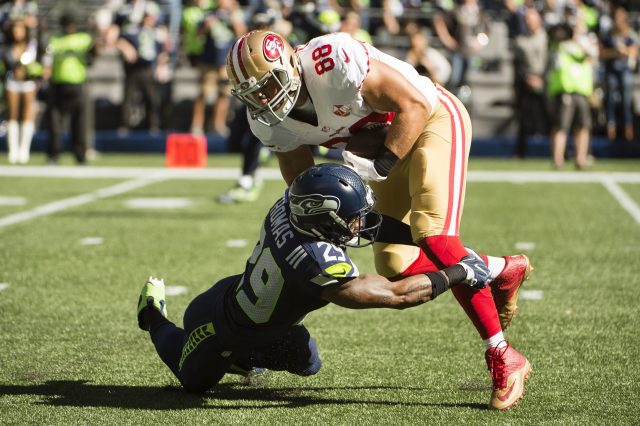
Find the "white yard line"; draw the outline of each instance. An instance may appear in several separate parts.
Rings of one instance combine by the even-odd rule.
[[[88,194],[54,202],[28,211],[0,218],[0,227],[6,226],[59,211],[68,208],[84,204],[139,188],[162,179],[215,180],[237,179],[241,171],[237,168],[144,168],[128,167],[26,166],[0,166],[0,177],[29,177],[88,178],[135,178],[134,180],[126,182]],[[478,171],[470,171],[467,180],[471,182],[549,183],[601,183],[629,214],[640,224],[640,206],[624,192],[618,183],[640,183],[640,172],[576,172]],[[262,168],[257,173],[262,180],[281,180],[282,176],[277,168]]]
[[[0,228],[29,220],[61,211],[69,208],[78,206],[131,191],[165,179],[162,175],[151,175],[144,177],[128,181],[92,192],[52,202],[27,211],[0,218]]]
[[[240,168],[199,168],[125,167],[31,166],[0,166],[0,177],[48,177],[71,178],[95,178],[99,179],[114,178],[134,178],[160,174],[164,177],[171,179],[205,180],[214,179],[234,179],[240,176]],[[619,183],[640,183],[640,172],[565,172],[543,171],[469,171],[467,181],[480,182],[542,183],[546,182],[557,183],[599,183],[605,180],[612,180]],[[282,176],[278,168],[262,168],[257,172],[264,180],[281,180]]]
[[[618,202],[632,217],[640,225],[640,208],[636,202],[623,190],[617,182],[611,179],[603,179],[602,184],[609,192]]]
[[[238,168],[162,168],[150,167],[146,168],[134,167],[94,167],[88,166],[84,167],[72,166],[0,166],[0,177],[42,177],[96,179],[119,178],[136,178],[160,174],[165,177],[172,179],[207,180],[214,180],[237,179],[242,171]],[[278,169],[272,168],[268,169],[261,169],[257,172],[264,180],[282,180],[282,175]]]

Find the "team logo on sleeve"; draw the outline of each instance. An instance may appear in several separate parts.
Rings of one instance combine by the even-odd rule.
[[[351,112],[351,107],[348,105],[343,105],[337,104],[339,105],[333,105],[333,113],[336,115],[343,117],[349,116]]]
[[[273,62],[277,60],[281,57],[284,52],[284,46],[283,42],[279,37],[274,34],[270,34],[265,37],[263,44],[263,53],[266,59]]]

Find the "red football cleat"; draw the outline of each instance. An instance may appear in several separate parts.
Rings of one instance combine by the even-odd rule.
[[[500,324],[505,331],[510,325],[518,310],[517,303],[519,289],[523,282],[528,279],[533,270],[529,258],[525,255],[516,255],[514,256],[504,256],[506,264],[503,270],[495,279],[490,282],[491,289],[496,307],[499,314]]]
[[[497,347],[488,349],[485,354],[485,358],[490,372],[493,384],[493,391],[488,405],[489,409],[508,410],[515,406],[524,396],[524,383],[530,376],[532,369],[528,360],[522,355],[510,346],[507,341],[507,346],[499,348]]]

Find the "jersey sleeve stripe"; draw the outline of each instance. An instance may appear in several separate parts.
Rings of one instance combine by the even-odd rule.
[[[367,49],[365,44],[361,41],[357,40],[364,50],[367,57],[367,69],[364,77],[359,87],[358,86],[358,90],[360,90],[370,71],[370,57],[368,49]]]

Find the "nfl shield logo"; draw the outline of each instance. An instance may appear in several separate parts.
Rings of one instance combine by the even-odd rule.
[[[334,105],[333,108],[333,113],[336,115],[343,117],[350,115],[351,109],[351,107],[347,105]]]

